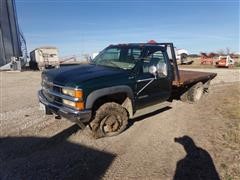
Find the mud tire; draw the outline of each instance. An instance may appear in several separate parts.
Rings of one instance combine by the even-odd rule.
[[[192,102],[197,102],[202,98],[204,90],[203,84],[204,83],[200,82],[194,85],[194,86],[190,88],[189,95],[189,100]]]
[[[180,99],[184,102],[194,103],[199,101],[202,97],[204,92],[204,87],[202,82],[200,82],[194,85],[187,91],[182,95],[181,95]]]
[[[118,104],[113,102],[109,102],[111,103],[106,103],[99,107],[92,122],[90,124],[90,128],[92,132],[94,138],[98,138],[105,137],[114,136],[119,134],[125,130],[127,126],[128,122],[128,114],[125,108]]]

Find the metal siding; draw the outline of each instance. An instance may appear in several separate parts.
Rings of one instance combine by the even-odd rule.
[[[4,65],[10,62],[12,56],[17,57],[18,57],[22,56],[21,49],[21,45],[19,37],[19,30],[17,21],[16,16],[15,5],[15,1],[13,0],[0,0],[0,66]]]
[[[6,65],[6,59],[4,45],[3,41],[3,37],[1,27],[1,23],[0,26],[0,66],[4,65],[5,63]]]
[[[13,48],[15,56],[18,56],[16,57],[22,56],[21,48],[20,37],[19,37],[20,35],[18,22],[17,17],[16,11],[15,2],[14,0],[8,1],[10,0],[7,0],[9,9],[9,16],[11,31],[12,36]]]

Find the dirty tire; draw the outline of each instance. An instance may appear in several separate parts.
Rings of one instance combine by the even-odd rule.
[[[196,102],[200,100],[203,94],[203,89],[204,91],[203,84],[204,83],[200,82],[191,87],[188,94],[188,98],[190,102]]]
[[[201,98],[203,95],[204,91],[204,87],[202,82],[200,82],[196,84],[191,87],[188,91],[183,94],[180,98],[183,102],[187,102],[191,103],[198,102]]]
[[[180,100],[183,102],[189,102],[188,95],[188,91],[186,92],[180,96]]]
[[[94,120],[90,123],[90,127],[92,131],[94,137],[97,138],[113,136],[117,135],[124,131],[126,129],[128,122],[128,114],[125,108],[118,104],[113,102],[109,103],[106,103],[101,106],[97,111]]]

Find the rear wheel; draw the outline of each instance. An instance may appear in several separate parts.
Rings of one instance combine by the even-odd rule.
[[[202,98],[204,90],[204,87],[202,82],[200,82],[194,85],[186,92],[179,98],[183,101],[192,103],[197,102]]]
[[[97,138],[110,136],[114,136],[119,134],[125,130],[127,126],[128,122],[128,114],[125,108],[124,109],[121,105],[111,102],[113,103],[106,103],[101,106],[97,111],[94,120],[90,123],[90,127],[92,131],[94,137]]]

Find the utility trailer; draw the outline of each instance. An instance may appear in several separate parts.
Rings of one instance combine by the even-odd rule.
[[[30,67],[30,69],[36,69],[43,70],[49,68],[58,68],[60,64],[59,53],[57,48],[56,47],[48,46],[44,46],[46,47],[41,47],[37,48],[34,50],[30,52],[30,57],[31,59],[29,63]]]
[[[230,55],[226,55],[228,56],[219,56],[217,61],[216,62],[215,66],[217,67],[221,67],[232,68],[234,67],[235,61]]]

